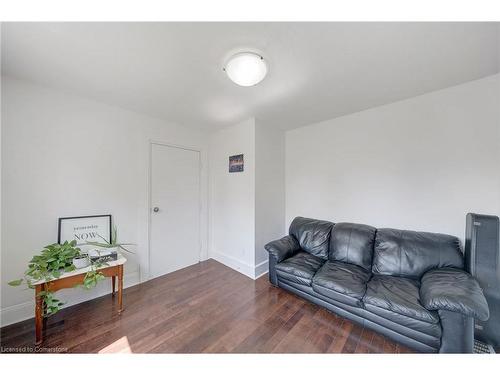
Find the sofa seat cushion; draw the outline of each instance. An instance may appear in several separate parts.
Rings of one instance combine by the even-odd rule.
[[[312,285],[314,291],[329,298],[355,306],[362,306],[361,301],[365,293],[367,284],[371,276],[371,272],[359,266],[347,263],[335,261],[327,261],[319,270],[314,277]]]
[[[325,261],[320,258],[303,251],[301,251],[293,256],[284,260],[276,265],[276,271],[279,278],[287,280],[304,285],[311,286],[313,276],[321,267]]]
[[[366,309],[370,311],[377,311],[384,310],[428,323],[439,323],[439,318],[436,312],[425,309],[420,302],[420,298],[419,294],[420,284],[417,280],[391,276],[374,275],[368,283],[366,292],[363,301]],[[390,316],[395,316],[389,313]]]

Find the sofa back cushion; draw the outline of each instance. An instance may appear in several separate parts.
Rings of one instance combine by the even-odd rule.
[[[371,270],[372,262],[373,250],[376,232],[376,228],[367,225],[350,223],[337,223],[332,229],[329,250],[329,259],[357,265],[367,270]]]
[[[289,229],[289,234],[295,237],[299,242],[301,249],[313,255],[326,260],[328,257],[328,250],[331,230],[333,223],[325,221],[300,217],[296,217],[292,222]]]
[[[438,233],[418,232],[406,230],[388,229],[378,229],[376,234],[372,272],[375,274],[388,275],[418,279],[427,271],[432,268],[451,267],[463,269],[464,265],[459,238],[452,236]]]

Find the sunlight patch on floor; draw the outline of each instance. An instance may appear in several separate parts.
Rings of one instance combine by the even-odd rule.
[[[127,336],[124,336],[121,338],[104,348],[99,351],[99,354],[114,353],[133,353],[130,347],[129,342]]]

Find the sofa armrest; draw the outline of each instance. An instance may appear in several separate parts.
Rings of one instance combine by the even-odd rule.
[[[422,305],[429,310],[443,310],[460,313],[466,316],[481,320],[487,320],[489,317],[489,310],[488,305],[481,288],[476,280],[468,273],[460,269],[448,268],[440,268],[428,271],[422,276],[420,291],[420,297]]]
[[[278,263],[292,255],[300,249],[300,246],[297,240],[293,236],[289,235],[278,240],[272,241],[265,245],[265,249],[267,250],[269,254],[275,258],[277,263]]]

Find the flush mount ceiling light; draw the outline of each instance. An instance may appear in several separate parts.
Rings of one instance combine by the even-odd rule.
[[[241,86],[252,86],[257,84],[263,80],[266,75],[268,70],[267,65],[263,57],[255,53],[249,52],[242,52],[234,55],[230,58],[223,70],[224,70],[230,79],[235,83]]]

